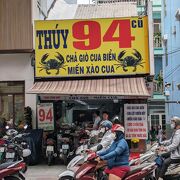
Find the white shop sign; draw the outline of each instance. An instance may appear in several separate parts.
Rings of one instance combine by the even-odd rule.
[[[53,103],[40,103],[42,104],[38,104],[37,107],[37,116],[38,124],[38,128],[44,129],[46,131],[50,130],[54,130],[54,118]]]
[[[126,139],[138,138],[139,139],[148,139],[147,119],[147,104],[126,104],[124,105],[124,109],[125,127],[125,135]]]

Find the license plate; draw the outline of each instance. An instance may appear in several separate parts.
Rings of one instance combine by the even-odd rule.
[[[70,130],[66,130],[65,133],[66,134],[70,134],[71,131]]]
[[[1,153],[4,152],[5,148],[4,147],[0,147],[0,151]]]
[[[65,150],[69,149],[69,145],[67,144],[63,144],[62,147],[62,149],[66,149]]]
[[[47,151],[54,151],[54,146],[47,146]]]
[[[6,158],[9,159],[13,159],[15,157],[15,153],[9,153],[7,152],[6,154]]]

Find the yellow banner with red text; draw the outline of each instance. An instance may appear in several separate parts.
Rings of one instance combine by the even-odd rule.
[[[79,77],[102,76],[115,76],[145,74],[149,74],[150,69],[148,39],[148,20],[146,16],[141,18],[136,17],[122,18],[95,19],[83,20],[64,20],[42,21],[36,21],[35,24],[35,68],[35,78],[52,78]]]

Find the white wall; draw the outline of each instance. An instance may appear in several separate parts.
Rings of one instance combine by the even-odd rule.
[[[48,20],[56,20],[69,19],[73,19],[76,12],[77,6],[79,5],[75,4],[68,4],[66,1],[62,0],[57,0],[54,7],[51,10],[47,19]]]
[[[25,54],[0,54],[0,81],[25,81],[25,106],[29,106],[32,108],[33,112],[33,127],[35,127],[36,123],[36,116],[35,118],[36,110],[36,95],[28,94],[26,94],[27,92],[32,86],[34,82],[34,71],[32,66],[31,65],[31,54],[29,53]]]

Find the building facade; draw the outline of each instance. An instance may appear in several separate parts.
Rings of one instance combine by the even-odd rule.
[[[34,50],[33,35],[33,23],[34,19],[45,19],[48,14],[48,10],[53,4],[53,0],[49,1],[35,0],[23,0],[25,1],[17,0],[2,0],[0,3],[0,20],[1,24],[0,37],[0,120],[4,119],[8,122],[13,124],[18,125],[24,120],[24,107],[29,106],[32,110],[32,119],[33,125],[35,128],[36,110],[36,96],[31,94],[26,93],[29,88],[33,85],[34,81],[34,55],[33,48]]]
[[[40,122],[43,118],[43,122],[49,121],[49,115],[54,112],[53,117],[55,124],[55,128],[58,129],[58,124],[62,125],[64,123],[74,123],[78,126],[83,126],[93,121],[92,115],[93,111],[98,110],[102,116],[103,111],[108,110],[110,114],[109,118],[112,119],[114,115],[118,116],[122,124],[136,120],[136,124],[143,116],[143,125],[139,123],[135,125],[132,122],[124,126],[128,129],[126,134],[133,134],[134,139],[136,137],[142,139],[139,144],[139,148],[133,150],[138,151],[145,151],[145,141],[147,138],[147,100],[149,96],[144,77],[150,75],[150,70],[142,76],[142,71],[138,71],[140,72],[139,76],[135,73],[130,76],[122,77],[123,74],[116,74],[116,78],[105,72],[102,77],[99,73],[93,77],[93,73],[85,76],[79,77],[76,75],[80,73],[69,73],[72,71],[66,70],[57,71],[53,76],[48,77],[49,72],[36,69],[35,83],[29,92],[30,93],[37,94],[37,101],[38,127],[42,127],[46,130],[53,129],[53,126],[50,127],[50,122],[46,127]],[[118,2],[114,3],[100,3],[96,5],[83,5],[69,4],[64,0],[58,0],[50,13],[47,19],[50,20],[77,19],[77,21],[81,19],[87,19],[87,21],[92,18],[107,18],[107,22],[110,18],[127,17],[133,17],[137,16],[137,5],[135,1],[131,1],[131,3]],[[71,63],[68,57],[66,50],[64,53],[60,51],[64,58],[64,62],[70,67],[74,65],[70,64],[80,62],[80,59],[74,62],[71,55]],[[41,55],[36,58],[36,67],[40,66],[39,61],[43,56],[41,49],[36,48],[36,56],[39,52]],[[41,113],[40,112],[48,112],[48,118],[44,117],[40,117]],[[101,62],[104,50],[98,50],[100,57]],[[76,49],[77,58],[79,51],[75,48],[70,49],[70,56],[75,49]],[[71,77],[65,76],[61,73],[65,72],[71,75]],[[41,25],[35,27],[36,31],[41,30]],[[139,49],[145,53],[148,48],[142,50],[145,46]],[[64,20],[61,25],[61,29],[64,22],[69,23],[68,20]],[[149,61],[149,53],[145,59]],[[66,10],[72,12],[67,15]],[[101,68],[102,64],[97,65],[97,67]],[[38,74],[44,71],[44,75]],[[48,25],[43,27],[48,29]],[[106,47],[105,52],[109,52]],[[117,57],[120,50],[118,48]],[[87,50],[87,54],[92,52]],[[96,48],[93,53],[96,54]],[[36,37],[37,44],[39,42]],[[52,69],[50,73],[54,73]],[[130,115],[134,117],[126,117]],[[131,140],[128,141],[131,145]],[[43,23],[50,23],[47,21]],[[116,45],[114,43],[113,49]],[[137,67],[140,69],[141,65]],[[88,56],[91,57],[92,53]],[[147,25],[145,29],[147,30]],[[142,36],[137,36],[138,38]]]
[[[166,116],[167,124],[171,123],[170,122],[170,118],[173,116],[180,116],[180,110],[179,112],[180,104],[179,106],[180,96],[180,60],[179,62],[180,54],[180,1],[178,0],[170,1],[172,0],[167,0],[165,1],[161,1],[163,2],[162,7],[162,28],[163,50],[163,64],[164,84],[165,88],[166,104]]]
[[[149,100],[148,111],[149,109],[149,128],[151,128],[151,126],[158,127],[156,126],[161,125],[164,129],[166,128],[165,115],[165,98],[163,94],[163,89],[164,91],[163,84],[163,67],[162,62],[163,52],[161,36],[161,10],[162,12],[161,4],[161,0],[153,0],[153,16],[154,36],[154,67],[155,73],[153,81],[153,84],[149,84],[149,86],[150,90],[152,85],[152,96]],[[137,0],[138,12],[139,15],[143,14],[146,8],[145,4],[145,0]]]

